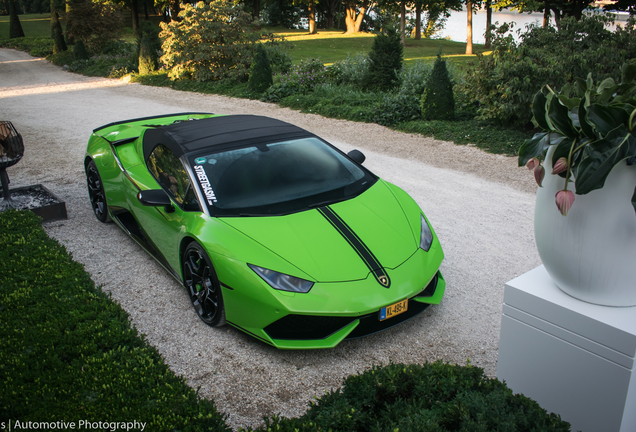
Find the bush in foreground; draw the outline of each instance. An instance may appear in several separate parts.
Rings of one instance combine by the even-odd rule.
[[[266,420],[266,426],[255,430],[288,432],[305,431],[359,431],[370,432],[393,431],[405,432],[496,431],[523,431],[570,432],[570,425],[555,414],[549,414],[535,402],[521,395],[514,395],[506,385],[495,379],[487,378],[481,368],[470,366],[464,367],[437,362],[423,365],[392,364],[382,367],[376,367],[364,373],[346,378],[341,389],[330,392],[311,404],[308,412],[299,418],[289,419],[275,416]]]
[[[157,431],[189,430],[196,431],[229,431],[222,415],[218,413],[212,401],[202,399],[166,366],[157,351],[143,340],[131,326],[126,313],[94,284],[82,266],[74,261],[62,246],[48,237],[40,225],[41,220],[30,212],[7,211],[0,214],[0,261],[3,267],[0,277],[0,418],[44,422],[63,419],[67,422],[83,420],[96,421],[137,421],[146,423],[146,430]]]

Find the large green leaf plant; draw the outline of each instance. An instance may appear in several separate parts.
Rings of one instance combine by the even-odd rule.
[[[519,166],[525,165],[533,171],[540,187],[545,174],[543,162],[550,147],[555,146],[552,156],[553,175],[558,175],[566,179],[564,189],[556,193],[555,200],[559,210],[565,217],[573,204],[575,197],[568,184],[573,181],[578,195],[583,195],[603,187],[607,177],[614,167],[622,163],[632,166],[636,161],[636,59],[624,64],[621,69],[622,83],[618,84],[611,78],[605,79],[596,88],[590,73],[586,79],[578,78],[572,84],[566,83],[558,94],[547,85],[535,95],[532,106],[533,123],[545,131],[537,134],[522,145],[519,152]],[[636,212],[636,187],[631,201]]]

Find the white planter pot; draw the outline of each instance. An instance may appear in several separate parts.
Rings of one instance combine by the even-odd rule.
[[[557,175],[551,175],[552,166],[551,161],[554,148],[550,148],[544,164],[546,171],[543,187],[538,188],[535,212],[535,238],[541,259],[550,276],[561,290],[575,298],[595,304],[610,306],[636,306],[636,216],[631,200],[636,184],[636,166],[628,166],[623,162],[614,168],[608,177],[603,188],[584,195],[575,195],[575,201],[567,216],[562,216],[555,205],[555,194],[564,188],[565,180]],[[574,191],[574,182],[568,182],[568,189]]]

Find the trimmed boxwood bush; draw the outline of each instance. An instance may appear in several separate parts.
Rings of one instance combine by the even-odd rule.
[[[454,120],[454,111],[455,105],[454,100],[453,87],[446,66],[446,61],[441,59],[439,54],[436,60],[430,77],[427,82],[422,98],[422,117],[431,120]]]
[[[82,40],[80,39],[81,40],[77,40],[74,46],[73,52],[76,60],[88,60],[90,57]]]
[[[266,51],[262,44],[257,44],[255,50],[250,69],[248,83],[250,89],[259,93],[263,92],[273,84],[272,71],[269,63],[269,59]]]
[[[131,326],[126,312],[95,286],[83,266],[75,262],[62,246],[48,237],[40,225],[41,219],[29,212],[8,211],[0,213],[0,261],[3,267],[0,277],[0,418],[44,422],[63,419],[67,422],[83,420],[96,421],[137,421],[146,423],[146,431],[229,431],[223,416],[217,412],[213,402],[202,399],[166,366],[158,352],[141,338]]]
[[[378,34],[374,39],[372,48],[369,54],[369,68],[364,80],[364,87],[369,90],[387,91],[392,89],[399,84],[399,74],[402,69],[403,59],[403,47],[401,43],[399,33],[394,29],[389,28]]]
[[[391,364],[383,367],[376,367],[364,373],[346,378],[341,389],[327,393],[315,402],[311,403],[308,412],[299,418],[288,419],[275,416],[266,420],[266,425],[256,431],[278,431],[285,432],[306,431],[381,432],[388,431],[411,432],[420,431],[433,432],[460,431],[464,432],[493,431],[523,431],[570,432],[570,425],[555,414],[549,414],[534,401],[521,395],[515,395],[503,382],[486,377],[482,369],[471,366],[464,367],[437,362],[418,365]]]

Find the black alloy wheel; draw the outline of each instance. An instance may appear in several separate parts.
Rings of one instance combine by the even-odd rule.
[[[198,243],[192,242],[187,247],[183,256],[183,279],[195,311],[202,321],[211,326],[216,327],[224,325],[226,321],[223,301],[220,284],[210,260],[207,254]]]
[[[87,183],[89,196],[94,213],[98,220],[104,223],[112,222],[108,212],[108,208],[104,188],[95,162],[91,160],[87,166],[86,171]]]

